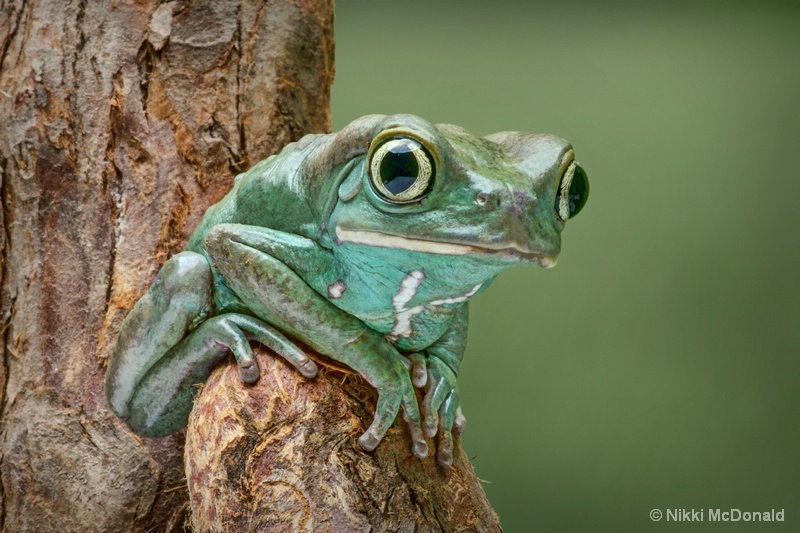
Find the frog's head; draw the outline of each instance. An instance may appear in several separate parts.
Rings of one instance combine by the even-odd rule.
[[[328,226],[337,241],[435,254],[483,256],[505,261],[537,263],[545,267],[553,266],[560,251],[560,235],[567,221],[578,213],[586,202],[589,190],[586,174],[574,159],[572,147],[567,141],[551,135],[503,132],[480,138],[457,126],[431,124],[411,114],[381,117],[373,116],[353,129],[362,136],[360,143],[347,137],[354,148],[339,181],[337,206]]]

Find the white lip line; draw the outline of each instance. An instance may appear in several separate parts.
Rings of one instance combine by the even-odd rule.
[[[447,255],[464,255],[478,253],[500,253],[504,251],[513,250],[524,255],[536,257],[540,259],[549,258],[543,255],[524,252],[514,248],[498,249],[497,250],[466,245],[407,238],[378,232],[358,230],[350,230],[344,229],[337,225],[335,230],[337,241],[342,242],[348,242],[388,248]]]

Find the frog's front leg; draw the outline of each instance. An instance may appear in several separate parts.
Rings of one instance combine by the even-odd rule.
[[[257,318],[239,313],[227,313],[207,318],[213,309],[213,282],[210,264],[204,256],[191,252],[181,252],[165,263],[152,286],[136,304],[123,323],[109,361],[105,385],[107,400],[113,411],[138,434],[149,437],[166,436],[182,428],[192,407],[196,384],[204,382],[214,367],[232,352],[237,360],[243,381],[252,382],[258,380],[258,370],[247,339],[258,340],[286,358],[308,377],[316,375],[316,365],[284,336]]]
[[[321,353],[352,368],[377,389],[379,396],[374,421],[358,441],[367,452],[376,448],[402,407],[410,428],[414,454],[420,457],[427,455],[427,445],[422,431],[421,418],[414,390],[403,358],[383,336],[365,325],[362,321],[333,305],[311,286],[326,287],[326,277],[333,273],[336,278],[337,265],[331,253],[309,239],[296,235],[261,227],[232,224],[220,224],[211,229],[206,238],[206,248],[216,267],[228,285],[254,314]]]
[[[466,421],[461,412],[457,379],[466,344],[468,319],[468,304],[464,303],[456,310],[448,328],[442,336],[422,353],[411,354],[409,357],[412,362],[412,375],[415,386],[425,387],[426,391],[423,406],[424,430],[427,435],[432,437],[439,433],[437,461],[446,467],[452,465],[453,455],[452,431],[459,435],[465,430]]]

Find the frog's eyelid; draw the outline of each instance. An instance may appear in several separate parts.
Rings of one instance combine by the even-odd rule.
[[[589,192],[589,186],[588,179],[585,172],[577,161],[573,160],[568,167],[559,184],[556,199],[555,209],[559,219],[565,222],[577,215],[582,209],[586,202]]]
[[[559,167],[558,175],[563,176],[567,172],[569,167],[574,161],[574,151],[572,148],[568,148],[561,156],[561,163]]]
[[[569,218],[570,213],[569,198],[569,193],[570,187],[577,165],[577,163],[573,160],[570,164],[563,176],[563,177],[559,186],[558,209],[558,215],[565,223]]]

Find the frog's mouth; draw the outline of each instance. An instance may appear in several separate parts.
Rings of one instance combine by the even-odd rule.
[[[446,255],[467,255],[488,254],[512,257],[531,262],[537,262],[544,268],[551,268],[556,265],[558,257],[535,253],[515,247],[495,248],[410,238],[373,231],[357,230],[349,230],[336,226],[336,238],[338,243],[349,242],[349,243],[426,253]]]

